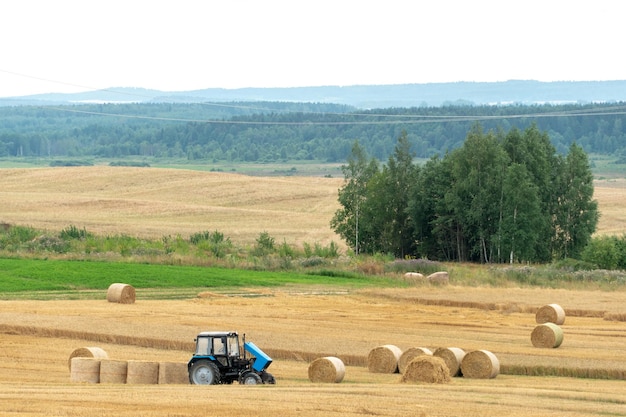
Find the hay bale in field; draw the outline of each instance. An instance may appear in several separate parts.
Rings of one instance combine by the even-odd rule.
[[[99,359],[84,357],[73,357],[70,362],[70,382],[76,382],[99,383],[100,365],[101,361]]]
[[[424,282],[426,279],[424,275],[420,273],[416,272],[406,272],[403,276],[404,281],[407,282],[412,283],[416,283],[416,284]]]
[[[450,372],[450,376],[454,377],[458,376],[462,376],[461,371],[461,364],[463,359],[465,355],[465,351],[462,349],[454,347],[447,348],[437,348],[433,354],[433,356],[442,358],[445,362]]]
[[[398,373],[398,362],[402,353],[401,349],[394,345],[382,345],[384,346],[379,346],[373,349],[369,352],[367,360],[368,370],[374,373]]]
[[[135,301],[135,289],[131,285],[120,283],[114,283],[109,286],[107,293],[107,301],[115,303],[126,304],[133,304]]]
[[[439,271],[429,275],[427,278],[427,281],[432,284],[437,285],[447,285],[449,282],[449,276],[448,272],[443,271]]]
[[[71,360],[76,357],[80,357],[102,359],[107,359],[108,357],[107,353],[101,348],[97,347],[85,347],[81,348],[78,348],[71,352],[70,356],[68,360],[68,367],[71,372]]]
[[[147,361],[129,360],[127,368],[127,384],[157,384],[159,376],[159,363]]]
[[[486,379],[496,378],[500,371],[500,364],[498,359],[492,352],[485,350],[478,350],[467,353],[463,358],[461,364],[461,372],[463,376],[467,378]]]
[[[158,384],[190,384],[188,370],[186,362],[160,362],[158,372]]]
[[[316,358],[308,367],[308,374],[310,382],[335,383],[341,383],[345,375],[345,367],[343,361],[336,357],[329,357]]]
[[[127,373],[127,362],[120,360],[102,359],[100,363],[100,383],[122,384],[126,383]]]
[[[416,357],[422,355],[428,355],[432,356],[432,352],[430,349],[421,347],[411,347],[403,352],[399,359],[398,363],[398,367],[399,373],[404,374],[408,364]]]
[[[559,326],[553,323],[544,323],[535,327],[531,334],[531,341],[534,347],[543,348],[558,348],[562,344],[563,338],[563,331]]]
[[[410,382],[445,383],[447,383],[451,381],[450,371],[442,358],[429,355],[422,355],[414,358],[409,362],[403,375],[400,381],[405,383]]]
[[[564,324],[565,320],[565,313],[563,309],[560,305],[556,304],[549,304],[539,308],[536,314],[536,323],[540,324],[547,323],[553,323],[559,325]]]

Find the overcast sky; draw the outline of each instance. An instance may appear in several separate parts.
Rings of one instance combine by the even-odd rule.
[[[618,0],[579,1],[575,0],[430,0],[426,1],[308,0],[5,0],[0,7],[0,97],[47,92],[73,92],[113,87],[138,87],[174,91],[220,87],[224,88],[419,83],[462,81],[503,81],[511,79],[530,79],[544,81],[579,80],[626,80],[626,57],[624,53],[624,17],[626,2]]]

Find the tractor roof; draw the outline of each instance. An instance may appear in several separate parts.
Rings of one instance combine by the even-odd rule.
[[[237,332],[235,331],[206,331],[198,334],[198,337],[214,337],[233,336],[238,336]]]

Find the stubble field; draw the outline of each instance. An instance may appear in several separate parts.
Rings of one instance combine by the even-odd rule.
[[[501,416],[626,415],[626,322],[606,319],[626,316],[625,293],[513,288],[466,288],[454,286],[454,276],[449,287],[420,286],[408,289],[349,290],[338,288],[308,288],[252,289],[237,294],[217,293],[181,300],[147,300],[138,289],[136,304],[107,303],[104,292],[100,300],[0,301],[0,413],[4,416],[270,416]],[[255,178],[224,174],[128,168],[91,167],[0,171],[0,221],[59,230],[71,224],[99,233],[124,233],[150,237],[217,229],[235,241],[253,242],[262,230],[288,242],[339,242],[327,225],[336,207],[336,192],[342,181],[328,178]],[[194,335],[203,330],[239,330],[275,359],[269,369],[277,379],[276,386],[221,386],[92,384],[71,382],[67,361],[74,348],[101,346],[112,359],[186,362],[191,355]],[[500,359],[501,373],[493,380],[454,378],[450,384],[403,384],[398,374],[374,374],[366,371],[367,352],[381,344],[394,344],[404,350],[410,347],[459,347],[467,351],[486,348]],[[563,343],[558,349],[534,349],[530,340],[537,307],[557,302],[567,310]],[[595,189],[602,214],[600,232],[623,234],[624,217],[620,208],[626,200],[626,189],[613,183]],[[329,355],[340,357],[347,364],[345,379],[339,384],[310,383],[307,372],[311,359]],[[123,277],[111,277],[112,282],[124,281]]]

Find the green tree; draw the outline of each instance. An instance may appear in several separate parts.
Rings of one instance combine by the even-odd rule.
[[[350,247],[352,247],[357,255],[361,250],[363,235],[362,231],[363,225],[360,219],[362,215],[362,207],[366,199],[368,182],[379,172],[378,163],[375,159],[369,159],[365,151],[356,140],[353,145],[351,153],[347,160],[347,165],[342,165],[342,172],[344,176],[345,182],[338,192],[338,200],[341,206],[335,213],[330,223],[331,228],[343,238]]]
[[[616,236],[600,236],[602,237],[592,238],[588,244],[583,250],[581,254],[581,259],[586,262],[593,264],[602,269],[615,269],[619,268],[621,258],[622,260],[624,255],[620,250],[620,243]]]
[[[556,155],[556,150],[552,144],[548,135],[544,132],[540,132],[536,124],[533,124],[522,132],[515,128],[510,130],[504,137],[503,146],[513,164],[518,164],[524,166],[531,182],[537,188],[540,213],[534,223],[539,236],[534,243],[535,261],[550,261],[552,257],[552,246],[545,243],[552,241],[553,232],[551,218],[555,208],[555,177],[558,164],[558,159]]]
[[[484,134],[480,125],[475,125],[469,133],[463,147],[452,153],[453,163],[452,171],[454,182],[447,199],[460,223],[457,233],[461,234],[457,239],[467,238],[469,260],[477,260],[488,263],[497,251],[497,247],[493,239],[498,233],[499,222],[501,218],[502,188],[502,182],[508,161],[508,158],[494,133]],[[465,260],[464,254],[459,253],[459,260]]]
[[[409,199],[409,210],[413,225],[413,239],[415,243],[417,256],[424,258],[452,260],[456,257],[454,233],[456,223],[453,214],[448,208],[445,201],[445,196],[452,185],[452,176],[450,170],[449,158],[442,158],[435,156],[426,162],[420,171],[414,187],[412,187]]]
[[[411,190],[415,185],[419,172],[419,167],[413,163],[414,155],[411,148],[406,131],[402,131],[398,139],[394,152],[389,158],[387,165],[382,168],[382,189],[376,194],[383,203],[382,210],[375,214],[386,223],[384,230],[388,240],[388,246],[384,252],[394,253],[398,257],[402,258],[411,253],[413,246],[413,227],[408,209]]]
[[[594,189],[593,184],[593,177],[586,153],[574,142],[570,147],[568,154],[561,162],[557,180],[555,221],[554,225],[555,253],[556,258],[577,257],[588,243],[596,229],[599,216],[596,200],[593,200]]]
[[[507,258],[510,263],[521,260],[532,261],[536,259],[536,248],[541,235],[541,228],[542,216],[540,208],[539,188],[533,182],[524,164],[515,163],[510,165],[507,169],[503,185],[502,218],[500,225],[499,260],[505,262]]]

